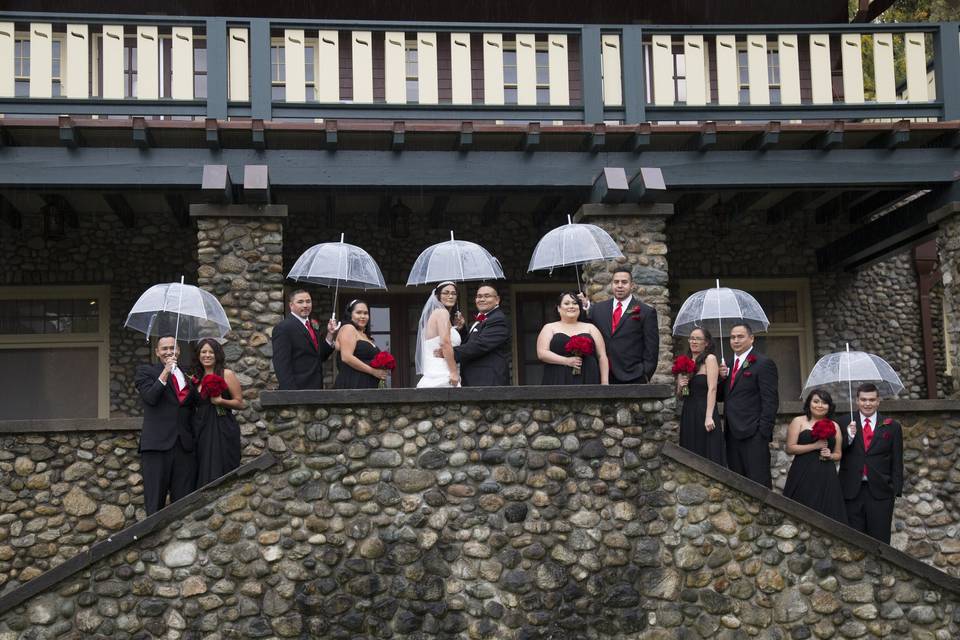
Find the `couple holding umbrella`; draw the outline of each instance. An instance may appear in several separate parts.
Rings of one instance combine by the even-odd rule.
[[[182,278],[180,282],[154,285],[137,300],[127,318],[124,326],[157,338],[155,353],[160,363],[142,365],[137,368],[134,381],[142,402],[143,423],[138,450],[141,456],[145,508],[148,516],[164,507],[168,499],[175,501],[239,466],[241,457],[240,430],[232,411],[245,408],[238,376],[225,367],[225,355],[220,342],[230,329],[230,324],[222,307],[215,297],[198,287],[185,285]],[[179,340],[196,342],[192,371],[182,371],[179,366]]]
[[[786,452],[794,456],[784,489],[784,495],[888,544],[894,497],[902,493],[902,431],[899,423],[876,412],[881,396],[896,396],[904,387],[892,367],[877,355],[854,351],[831,353],[819,360],[806,380],[801,398],[805,398],[804,415],[792,419],[787,432]],[[721,364],[711,366],[704,353],[711,337],[707,327],[715,327],[721,335],[723,324],[735,324],[730,343],[740,353],[736,334],[740,328],[749,332],[766,330],[769,323],[762,309],[753,297],[742,291],[722,287],[694,293],[680,309],[673,334],[690,336],[690,357],[679,356],[673,370],[678,374],[678,388],[688,389],[681,418],[680,445],[724,465],[723,453],[736,453],[737,440],[751,442],[759,433],[765,441],[756,461],[764,470],[759,474],[730,465],[731,469],[769,487],[769,453],[765,443],[771,440],[776,406],[765,408],[762,394],[747,402],[734,402],[743,396],[743,384],[736,381],[736,363],[727,380],[716,382],[724,367],[721,341]],[[830,418],[835,408],[833,397],[850,405],[850,421],[843,429]],[[715,409],[717,400],[724,400],[727,426],[727,448],[720,447],[719,416]],[[743,410],[752,404],[756,407],[755,434],[730,428],[743,425]],[[740,380],[750,375],[758,381],[763,375],[759,359],[750,364],[747,351],[747,363],[752,373],[742,372]],[[840,460],[840,474],[833,462]],[[854,415],[853,400],[860,410]]]

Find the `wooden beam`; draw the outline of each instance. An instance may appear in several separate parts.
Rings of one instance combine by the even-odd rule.
[[[153,142],[152,137],[149,131],[144,117],[134,117],[132,120],[132,136],[134,145],[141,149],[147,149],[153,146]]]
[[[881,210],[894,204],[901,199],[913,192],[915,190],[885,190],[875,192],[874,194],[850,206],[848,210],[850,223],[857,223],[867,218],[871,215]]]
[[[127,229],[134,228],[136,223],[136,217],[135,212],[123,195],[118,193],[107,193],[102,195],[109,207]]]
[[[472,149],[474,142],[474,131],[473,122],[466,121],[461,123],[458,144],[458,150],[462,152],[466,152]]]
[[[272,204],[268,165],[244,165],[243,197],[246,203],[259,204]]]
[[[593,129],[589,136],[588,143],[588,148],[590,153],[595,154],[602,150],[605,145],[606,139],[606,125],[602,123],[598,123],[593,126]]]
[[[661,194],[666,190],[664,177],[661,169],[653,167],[643,167],[629,180],[629,200],[638,202],[642,200],[649,200],[656,195]]]
[[[541,139],[540,123],[532,122],[528,124],[526,132],[524,134],[523,149],[527,152],[535,151],[539,147]]]
[[[857,12],[850,23],[859,23],[866,24],[872,22],[897,1],[895,0],[859,0]]]
[[[251,138],[251,146],[258,151],[264,151],[266,148],[265,133],[264,123],[262,119],[253,119],[250,124]]]
[[[630,186],[624,169],[620,167],[605,167],[595,180],[591,191],[590,202],[595,203],[613,204],[625,202],[630,192]]]
[[[333,151],[337,149],[338,143],[338,126],[336,120],[325,120],[325,136],[324,145],[327,150]]]
[[[402,121],[398,121],[393,124],[391,145],[391,149],[396,152],[402,151],[405,144],[405,123]]]
[[[205,138],[208,148],[212,150],[219,150],[221,147],[218,123],[216,119],[210,118],[205,119]]]
[[[72,149],[77,147],[79,143],[79,135],[70,116],[60,116],[58,120],[58,126],[59,140],[60,144]]]
[[[844,125],[843,121],[834,121],[827,131],[817,136],[816,146],[822,150],[828,151],[841,148],[843,144],[844,134]]]
[[[715,147],[717,143],[717,131],[715,122],[705,122],[701,127],[699,133],[695,135],[695,145],[698,150],[702,152],[709,150]]]
[[[889,150],[893,150],[908,143],[910,139],[910,127],[908,121],[899,121],[891,130],[882,132],[869,142],[868,146],[875,148],[884,148]]]
[[[189,208],[186,203],[185,198],[180,193],[166,193],[164,196],[166,203],[178,225],[182,228],[187,228],[190,224]]]
[[[207,164],[203,168],[201,188],[205,202],[227,204],[234,202],[233,186],[230,177],[227,165],[215,165]]]
[[[13,229],[22,229],[22,213],[14,206],[12,202],[4,196],[0,194],[0,219]]]
[[[638,124],[636,130],[631,137],[630,145],[634,153],[638,153],[646,149],[650,146],[651,140],[652,127],[650,123],[647,122]]]
[[[780,139],[781,123],[777,121],[772,121],[766,124],[765,131],[753,138],[750,145],[760,151],[767,151],[775,147],[779,144]]]

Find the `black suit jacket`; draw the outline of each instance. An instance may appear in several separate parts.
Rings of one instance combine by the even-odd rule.
[[[164,367],[158,364],[138,365],[134,381],[142,402],[143,410],[143,424],[140,438],[139,451],[167,451],[174,447],[178,438],[186,451],[194,451],[194,436],[190,420],[193,407],[199,397],[197,390],[187,378],[187,384],[190,389],[188,396],[182,404],[178,400],[174,385],[169,377],[165,385],[158,379]]]
[[[463,386],[509,386],[510,331],[506,316],[499,307],[489,313],[484,321],[480,323],[475,331],[467,331],[464,344],[454,348],[455,360],[461,364],[461,382]]]
[[[649,382],[658,364],[659,340],[658,320],[656,310],[633,296],[629,308],[625,309],[615,332],[611,331],[615,298],[591,305],[588,314],[590,321],[596,326],[603,336],[607,355],[613,376],[620,382],[637,383]],[[639,320],[632,310],[639,306]]]
[[[335,350],[325,341],[326,329],[316,330],[319,346],[315,347],[303,323],[297,318],[291,315],[286,318],[274,328],[272,334],[273,364],[281,390],[323,389],[323,362]]]
[[[778,393],[778,372],[775,363],[769,358],[753,349],[738,372],[731,389],[729,377],[718,384],[718,400],[723,400],[725,425],[731,436],[736,439],[749,439],[759,432],[767,442],[771,442],[779,404]],[[754,362],[748,363],[751,356],[755,358]]]
[[[903,477],[903,442],[901,423],[892,419],[888,425],[882,415],[877,412],[870,448],[865,451],[859,412],[855,416],[857,427],[855,438],[851,440],[848,435],[846,426],[840,427],[843,434],[843,451],[839,471],[840,482],[845,499],[854,499],[860,491],[864,465],[867,465],[867,480],[870,493],[878,501],[902,495]]]

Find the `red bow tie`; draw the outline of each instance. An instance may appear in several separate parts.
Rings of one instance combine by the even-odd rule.
[[[475,320],[478,322],[483,322],[486,318],[487,317],[485,313],[480,313],[475,316]]]

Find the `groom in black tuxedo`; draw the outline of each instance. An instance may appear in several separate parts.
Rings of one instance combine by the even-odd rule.
[[[461,366],[461,385],[466,386],[504,386],[509,385],[510,332],[506,316],[500,308],[500,298],[497,290],[493,285],[485,284],[478,287],[475,302],[478,313],[466,334],[463,344],[454,348],[454,358]]]
[[[721,365],[720,372],[721,381],[718,385],[718,400],[723,400],[727,460],[729,469],[771,489],[769,444],[772,440],[774,426],[779,405],[778,392],[778,372],[775,363],[763,354],[754,350],[754,336],[750,327],[744,324],[734,324],[730,332],[730,344],[735,356],[731,369]]]
[[[143,422],[139,447],[144,488],[144,504],[148,516],[166,506],[168,493],[172,503],[195,490],[197,470],[193,432],[190,422],[192,407],[199,397],[195,388],[177,366],[179,348],[173,335],[158,338],[155,352],[160,364],[140,365],[136,370],[134,382],[140,396],[143,410]]]
[[[613,274],[612,285],[613,299],[592,304],[581,293],[581,298],[590,320],[602,334],[610,366],[609,384],[632,384],[649,382],[657,367],[659,347],[658,319],[656,310],[632,295],[633,284],[631,270],[619,267]]]
[[[903,479],[903,437],[900,423],[890,418],[884,419],[878,412],[880,402],[878,388],[872,383],[864,383],[857,388],[856,397],[859,410],[845,431],[839,476],[845,501],[848,522],[851,527],[885,543],[890,544],[891,527],[895,498],[902,495]]]
[[[279,390],[323,389],[323,363],[333,352],[333,335],[337,325],[332,318],[328,322],[325,336],[320,334],[319,327],[310,317],[312,309],[312,299],[309,293],[301,289],[297,289],[288,294],[288,306],[291,314],[275,327],[272,334],[273,364],[279,383]]]

